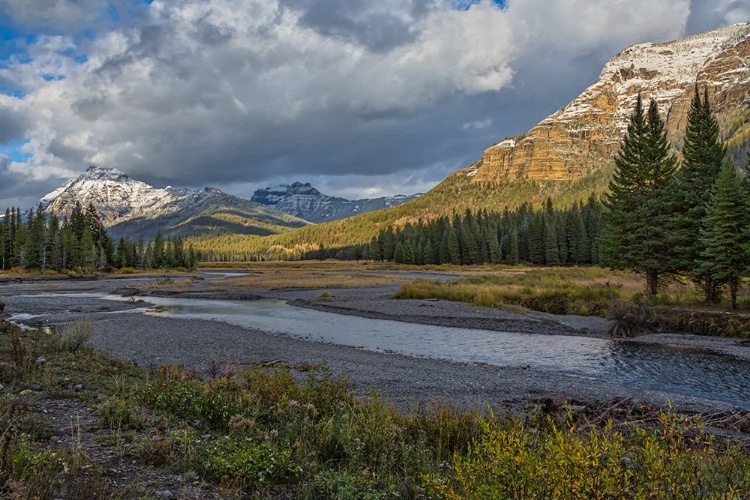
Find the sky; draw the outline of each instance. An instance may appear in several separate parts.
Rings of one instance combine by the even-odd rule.
[[[116,168],[158,187],[217,187],[238,196],[250,197],[255,189],[280,183],[309,182],[326,194],[355,198],[425,192],[454,171],[480,159],[483,150],[506,137],[523,132],[570,101],[595,79],[606,61],[628,45],[649,41],[664,41],[750,19],[750,0],[0,0],[0,206],[32,206],[39,198],[93,165]]]

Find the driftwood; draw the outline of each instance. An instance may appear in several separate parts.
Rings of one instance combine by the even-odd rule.
[[[579,431],[602,427],[610,423],[613,427],[625,429],[633,425],[657,428],[664,425],[664,413],[671,410],[636,402],[628,398],[617,398],[603,402],[585,404],[557,399],[548,399],[534,402],[538,411],[550,417],[558,424],[574,425]],[[694,430],[701,429],[724,440],[750,447],[750,411],[739,409],[680,414],[685,420],[686,427]]]

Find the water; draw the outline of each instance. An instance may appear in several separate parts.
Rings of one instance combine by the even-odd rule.
[[[607,339],[494,331],[415,324],[342,315],[289,306],[285,301],[275,300],[239,301],[151,297],[136,297],[158,306],[150,309],[142,308],[111,312],[110,314],[137,313],[163,317],[217,321],[311,341],[326,342],[377,351],[464,362],[484,363],[504,367],[523,367],[608,382],[633,390],[651,390],[724,402],[750,409],[750,362],[698,349],[649,344],[639,344]],[[36,295],[60,298],[64,296],[122,301],[129,300],[119,296],[90,293],[66,294],[53,293]],[[15,315],[11,318],[20,323],[35,316]]]
[[[144,313],[155,316],[218,321],[307,340],[325,342],[378,351],[465,362],[474,362],[506,367],[523,367],[612,382],[634,390],[653,390],[726,402],[750,409],[750,362],[701,350],[622,342],[615,340],[581,337],[494,331],[424,325],[335,314],[290,306],[281,300],[238,301],[142,297],[160,307]]]

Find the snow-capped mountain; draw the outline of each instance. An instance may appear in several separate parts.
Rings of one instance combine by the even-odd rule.
[[[100,213],[105,225],[112,236],[140,237],[151,238],[159,231],[166,234],[190,235],[223,232],[233,232],[249,234],[271,234],[287,228],[302,227],[306,222],[250,201],[223,192],[215,188],[208,187],[195,191],[189,189],[157,188],[132,178],[119,169],[90,166],[86,172],[40,199],[40,203],[46,212],[61,217],[70,215],[77,201],[85,208],[91,203]]]
[[[416,198],[420,194],[410,195],[400,195],[370,199],[348,200],[344,198],[328,196],[322,193],[308,183],[296,182],[290,185],[283,184],[256,190],[250,200],[311,222],[317,223],[341,219],[364,213],[400,205]]]
[[[750,129],[750,23],[745,22],[665,43],[643,43],[626,48],[606,63],[598,79],[567,105],[540,122],[525,134],[504,140],[486,150],[479,164],[462,172],[474,182],[506,182],[525,179],[548,181],[567,181],[577,179],[597,169],[618,151],[638,94],[642,95],[647,106],[651,98],[656,100],[673,144],[679,146],[696,83],[701,91],[708,89],[711,105],[722,126],[722,132],[732,155],[739,164],[744,165]]]

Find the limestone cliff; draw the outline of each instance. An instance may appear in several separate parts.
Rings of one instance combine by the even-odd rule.
[[[646,43],[632,46],[619,53],[606,64],[598,79],[573,101],[535,126],[527,133],[512,139],[507,139],[487,149],[477,165],[464,170],[465,175],[472,177],[472,182],[505,182],[524,179],[547,181],[575,180],[595,170],[617,153],[638,93],[646,100],[656,99],[673,143],[680,145],[695,84],[709,89],[710,101],[723,127],[724,138],[733,148],[746,149],[750,135],[750,22],[731,26],[666,43]]]

